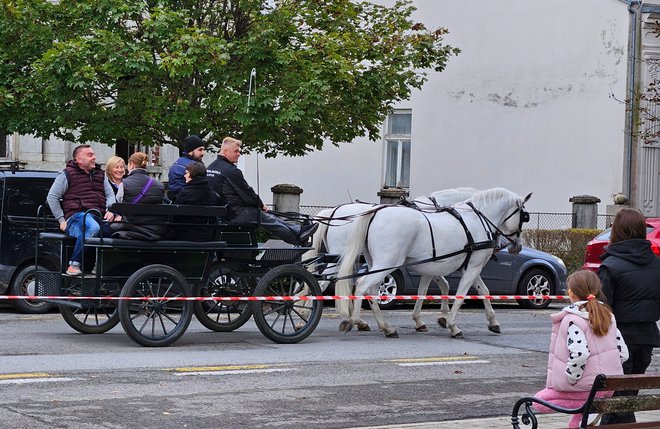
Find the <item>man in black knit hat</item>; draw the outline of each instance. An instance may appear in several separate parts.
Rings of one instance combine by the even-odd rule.
[[[168,198],[173,201],[186,183],[184,176],[187,165],[193,162],[201,162],[206,150],[206,145],[200,137],[196,135],[190,135],[184,139],[184,145],[180,158],[178,158],[170,168],[168,175]]]

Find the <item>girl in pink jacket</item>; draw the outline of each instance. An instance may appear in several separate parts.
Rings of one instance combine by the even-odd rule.
[[[601,284],[597,274],[584,270],[575,273],[568,277],[568,294],[572,303],[560,312],[551,315],[552,330],[548,364],[548,372],[545,389],[537,393],[536,397],[566,408],[576,408],[581,406],[587,398],[596,375],[603,373],[607,375],[623,375],[622,363],[628,359],[628,350],[621,334],[617,328],[615,319],[609,307],[597,298],[601,296]],[[574,414],[569,423],[569,428],[578,428],[581,420],[581,414]],[[534,408],[541,412],[554,412],[548,408],[535,403]],[[611,396],[613,392],[599,392],[597,398]]]

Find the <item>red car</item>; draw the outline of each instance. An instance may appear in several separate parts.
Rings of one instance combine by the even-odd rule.
[[[597,271],[601,263],[600,256],[605,253],[605,248],[609,242],[611,229],[609,228],[587,243],[585,255],[585,261],[582,268]],[[660,218],[646,218],[647,230],[647,238],[651,243],[652,250],[655,254],[660,256]]]

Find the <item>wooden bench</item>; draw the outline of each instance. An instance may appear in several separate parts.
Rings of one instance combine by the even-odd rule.
[[[563,408],[535,397],[525,397],[518,400],[514,406],[511,418],[511,422],[514,429],[520,429],[518,416],[520,408],[524,408],[521,416],[522,424],[526,426],[531,425],[532,429],[538,428],[538,422],[532,406],[534,402],[561,413],[572,414],[582,414],[580,428],[586,428],[589,414],[619,413],[656,410],[660,410],[660,393],[650,392],[634,396],[618,396],[596,399],[597,392],[608,391],[647,390],[660,388],[660,374],[625,375],[607,376],[601,373],[595,379],[587,399],[580,408]],[[660,421],[653,422],[625,423],[607,425],[608,428],[660,428]]]

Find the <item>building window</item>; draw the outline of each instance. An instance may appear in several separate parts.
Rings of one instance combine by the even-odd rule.
[[[385,147],[384,186],[391,187],[409,188],[410,184],[410,165],[411,143],[411,131],[412,113],[409,111],[396,111],[387,117],[386,123],[385,142]]]

